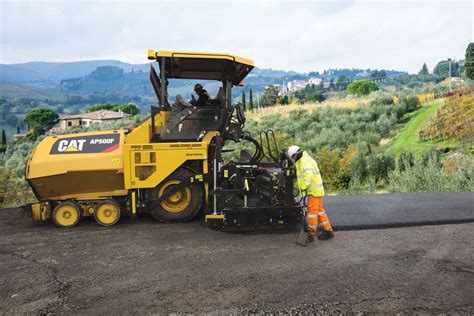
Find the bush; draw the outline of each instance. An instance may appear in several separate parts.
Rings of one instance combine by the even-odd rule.
[[[353,82],[348,86],[348,92],[352,94],[358,96],[368,95],[369,93],[373,91],[377,91],[379,89],[377,84],[372,81],[366,80],[361,80]]]
[[[389,173],[388,178],[389,182],[388,189],[391,192],[429,192],[452,191],[474,191],[474,160],[472,156],[464,156],[452,171],[448,172],[441,166],[437,157],[433,155],[426,160],[420,159],[415,160],[412,166],[405,160],[403,171],[398,167]]]
[[[354,157],[349,167],[350,173],[360,181],[362,182],[366,180],[368,176],[368,171],[366,159],[364,154],[360,152]]]
[[[399,157],[398,159],[397,168],[402,171],[406,170],[405,169],[413,166],[415,162],[415,156],[410,152],[402,152]]]
[[[382,154],[377,156],[371,155],[369,159],[368,169],[368,173],[375,183],[375,184],[382,180],[387,181],[389,172],[395,169],[395,159],[391,156]]]

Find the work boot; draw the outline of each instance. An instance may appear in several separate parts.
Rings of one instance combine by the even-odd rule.
[[[308,243],[316,241],[315,240],[315,236],[313,235],[308,235],[307,240]]]
[[[323,231],[322,234],[321,233],[318,237],[318,240],[327,240],[334,237],[334,235],[332,231]]]

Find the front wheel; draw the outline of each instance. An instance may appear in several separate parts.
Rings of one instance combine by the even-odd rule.
[[[185,222],[194,218],[201,208],[203,197],[202,187],[197,184],[189,184],[171,195],[160,203],[157,202],[161,196],[182,182],[187,180],[194,175],[191,171],[183,168],[180,168],[172,174],[154,189],[150,193],[150,199],[157,204],[151,211],[152,216],[159,221],[172,222]]]
[[[120,216],[120,207],[115,201],[111,200],[107,200],[100,202],[96,208],[94,213],[94,217],[97,223],[102,226],[111,226],[115,224],[119,220]]]

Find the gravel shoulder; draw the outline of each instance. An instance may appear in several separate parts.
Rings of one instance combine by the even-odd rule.
[[[336,232],[336,238],[326,242],[320,241],[305,248],[294,245],[296,233],[234,234],[211,231],[203,227],[199,221],[183,224],[160,224],[147,217],[138,221],[122,220],[115,226],[104,228],[87,219],[72,229],[59,229],[51,223],[35,223],[21,219],[14,210],[0,210],[0,314],[43,314],[50,313],[73,314],[204,313],[229,314],[254,312],[375,313],[447,313],[474,314],[474,268],[474,223]]]

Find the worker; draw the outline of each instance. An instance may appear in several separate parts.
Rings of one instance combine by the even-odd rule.
[[[318,166],[315,160],[308,155],[305,151],[301,151],[300,147],[294,145],[287,148],[287,155],[296,166],[297,184],[301,192],[306,194],[308,235],[308,242],[313,242],[316,235],[318,223],[322,225],[323,231],[318,237],[319,240],[326,240],[334,237],[333,230],[323,206],[324,187]]]
[[[210,99],[211,99],[209,94],[208,93],[203,87],[201,84],[198,83],[194,86],[194,90],[197,95],[198,95],[198,99],[196,100],[193,95],[190,103],[195,106],[205,106]]]

